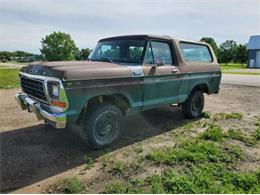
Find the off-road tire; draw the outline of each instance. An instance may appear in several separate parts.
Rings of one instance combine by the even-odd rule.
[[[196,118],[201,117],[204,106],[204,97],[202,92],[198,90],[196,90],[192,92],[187,100],[182,105],[182,109],[185,116],[185,117],[190,118]]]
[[[80,135],[82,139],[90,148],[95,149],[101,149],[109,145],[110,145],[117,140],[120,136],[120,132],[122,124],[123,114],[122,116],[122,111],[114,105],[109,103],[103,103],[93,107],[83,115],[82,126],[80,129]]]

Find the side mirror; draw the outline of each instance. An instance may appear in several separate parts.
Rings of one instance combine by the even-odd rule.
[[[157,66],[161,66],[165,65],[164,60],[162,59],[158,59],[160,60],[156,60],[156,64]]]
[[[158,68],[157,67],[157,64],[151,64],[151,68],[154,69]]]
[[[151,69],[149,75],[151,75],[155,74],[157,68],[157,64],[151,64]]]

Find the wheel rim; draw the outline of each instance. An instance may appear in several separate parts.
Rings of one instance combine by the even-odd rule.
[[[108,111],[104,112],[98,116],[95,122],[95,136],[98,141],[105,142],[109,142],[114,139],[114,138],[118,132],[119,125],[116,112],[111,111]]]
[[[202,111],[203,103],[202,97],[201,96],[197,96],[197,97],[193,99],[192,104],[192,111],[198,114]]]

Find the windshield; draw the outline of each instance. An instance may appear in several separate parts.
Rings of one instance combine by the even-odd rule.
[[[93,51],[90,57],[90,60],[97,61],[121,62],[130,63],[142,63],[142,59],[145,45],[145,40],[113,40],[109,41],[103,41],[98,43],[96,47]]]

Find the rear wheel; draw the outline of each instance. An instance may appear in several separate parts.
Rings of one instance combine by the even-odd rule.
[[[198,90],[196,90],[192,92],[186,102],[182,104],[182,109],[185,116],[189,118],[196,118],[201,116],[204,106],[204,97],[202,92]]]
[[[111,144],[116,140],[117,140],[120,134],[121,125],[122,123],[122,111],[118,108],[112,104],[104,103],[103,103],[94,107],[90,110],[84,115],[82,129],[81,127],[80,133],[81,137],[86,144],[90,147],[94,149],[100,149]]]

